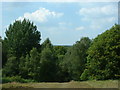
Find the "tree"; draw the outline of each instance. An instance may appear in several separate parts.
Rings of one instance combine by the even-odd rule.
[[[34,23],[29,21],[29,20],[24,19],[23,21],[19,21],[19,20],[14,22],[14,23],[9,25],[9,27],[6,31],[5,34],[6,32],[6,36],[4,40],[4,45],[7,49],[7,56],[8,60],[10,57],[10,59],[5,66],[6,67],[12,67],[16,66],[16,61],[17,63],[17,67],[15,67],[17,71],[18,69],[18,73],[13,73],[15,74],[19,74],[19,65],[21,61],[20,61],[21,59],[19,58],[24,57],[28,54],[29,54],[30,50],[34,47],[36,47],[36,49],[39,45],[40,40],[40,36],[41,36],[39,31],[37,31],[37,27],[33,24]],[[15,60],[15,58],[11,58],[11,56],[17,57],[16,58]],[[14,64],[9,64],[9,63],[13,63]],[[9,66],[9,65],[13,65],[14,66]],[[16,72],[15,70],[14,72]]]
[[[39,81],[39,75],[40,77],[39,73],[40,69],[40,56],[36,48],[33,48],[30,52],[30,54],[29,61],[27,62],[29,65],[28,69],[27,67],[28,71],[28,76],[29,76],[33,79],[37,81],[38,79]]]
[[[26,57],[23,57],[23,55],[20,59],[19,70],[19,74],[22,78],[31,79],[38,81],[39,79],[40,74],[39,76],[40,66],[40,52],[39,54],[36,48],[34,48],[30,51],[30,55],[27,54]]]
[[[6,33],[5,41],[7,45],[8,49],[8,51],[10,54],[14,54],[17,58],[19,58],[23,55],[24,56],[29,53],[30,50],[34,47],[38,47],[40,40],[40,36],[41,36],[39,31],[37,31],[37,27],[33,24],[33,21],[32,23],[28,20],[24,19],[23,21],[16,21],[12,24],[10,24],[8,29],[7,29],[5,33]]]
[[[23,57],[23,55],[20,59],[19,68],[19,74],[22,78],[26,78],[27,80],[28,76],[28,69],[30,68],[26,67],[26,65],[27,59],[26,61],[27,54],[26,57]]]
[[[2,37],[0,35],[0,42],[2,42]]]
[[[85,80],[90,79],[102,80],[107,79],[114,79],[117,77],[114,75],[120,75],[120,66],[119,68],[120,62],[120,52],[119,54],[120,48],[120,25],[114,25],[111,29],[106,31],[100,35],[97,36],[94,40],[88,51],[87,64],[86,70],[83,73],[81,77],[81,79]]]
[[[18,63],[16,59],[18,59],[14,56],[10,56],[8,59],[7,64],[6,62],[6,67],[4,67],[3,72],[3,76],[12,76],[17,75],[18,71],[19,71],[18,68]]]
[[[58,56],[61,55],[65,55],[66,51],[67,53],[67,48],[64,46],[54,46],[54,50],[55,52]]]
[[[49,39],[48,37],[42,44],[41,47],[42,45],[42,51],[44,48],[48,48],[53,49],[53,46],[50,40]]]
[[[67,51],[67,48],[69,47],[63,46],[54,46],[54,53],[56,54],[57,58],[56,64],[57,66],[57,72],[56,77],[57,75],[57,81],[60,82],[69,81],[68,78],[69,78],[68,75],[69,75],[66,68],[64,67],[63,60],[65,55]]]
[[[6,43],[5,40],[2,40],[2,67],[4,68],[5,65],[8,59],[7,57],[8,49],[7,45],[4,43]]]
[[[71,79],[74,80],[80,80],[80,77],[83,72],[85,68],[85,66],[87,59],[87,53],[86,53],[91,43],[91,41],[88,37],[84,37],[82,38],[80,39],[82,40],[75,42],[77,43],[73,45],[66,54],[65,58],[65,62],[68,64],[66,64],[68,68],[68,70],[70,74]]]
[[[56,56],[53,51],[53,47],[50,40],[48,38],[47,41],[46,41],[42,44],[44,47],[44,48],[41,53],[40,66],[40,81],[41,81],[45,82],[56,81],[56,71],[57,73],[56,68],[57,68],[56,63]]]

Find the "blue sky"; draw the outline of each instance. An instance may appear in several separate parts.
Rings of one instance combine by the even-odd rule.
[[[3,38],[5,35],[4,33],[9,24],[14,22],[14,20],[23,20],[23,18],[25,18],[29,19],[35,23],[36,26],[37,24],[38,29],[41,33],[42,37],[42,42],[48,37],[50,38],[51,42],[55,45],[71,45],[75,43],[76,41],[80,40],[81,37],[85,37],[86,36],[92,39],[93,38],[94,38],[99,34],[100,34],[105,31],[111,27],[116,23],[118,23],[118,3],[116,2],[3,2],[2,5],[2,32],[0,32],[0,36],[1,34]]]

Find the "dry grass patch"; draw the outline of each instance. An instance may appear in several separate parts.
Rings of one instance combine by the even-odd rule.
[[[107,80],[105,81],[81,81],[83,82],[74,81],[63,83],[53,82],[55,83],[48,83],[50,82],[46,83],[48,82],[38,83],[15,83],[17,82],[2,84],[3,89],[4,88],[118,88],[118,80]]]

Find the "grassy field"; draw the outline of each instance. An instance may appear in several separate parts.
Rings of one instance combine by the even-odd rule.
[[[2,84],[2,88],[118,88],[118,80],[107,80],[105,81],[86,81],[80,82],[74,81],[63,83],[56,83],[58,82],[54,83],[18,83],[14,82],[10,83]]]

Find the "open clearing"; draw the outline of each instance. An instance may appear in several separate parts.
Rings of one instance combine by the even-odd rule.
[[[62,83],[56,83],[58,82],[54,83],[56,82],[52,83],[45,83],[47,82],[43,83],[45,82],[41,83],[15,83],[17,82],[10,83],[2,84],[2,88],[118,88],[118,80],[108,80],[104,81],[81,81],[83,82],[74,81]]]

